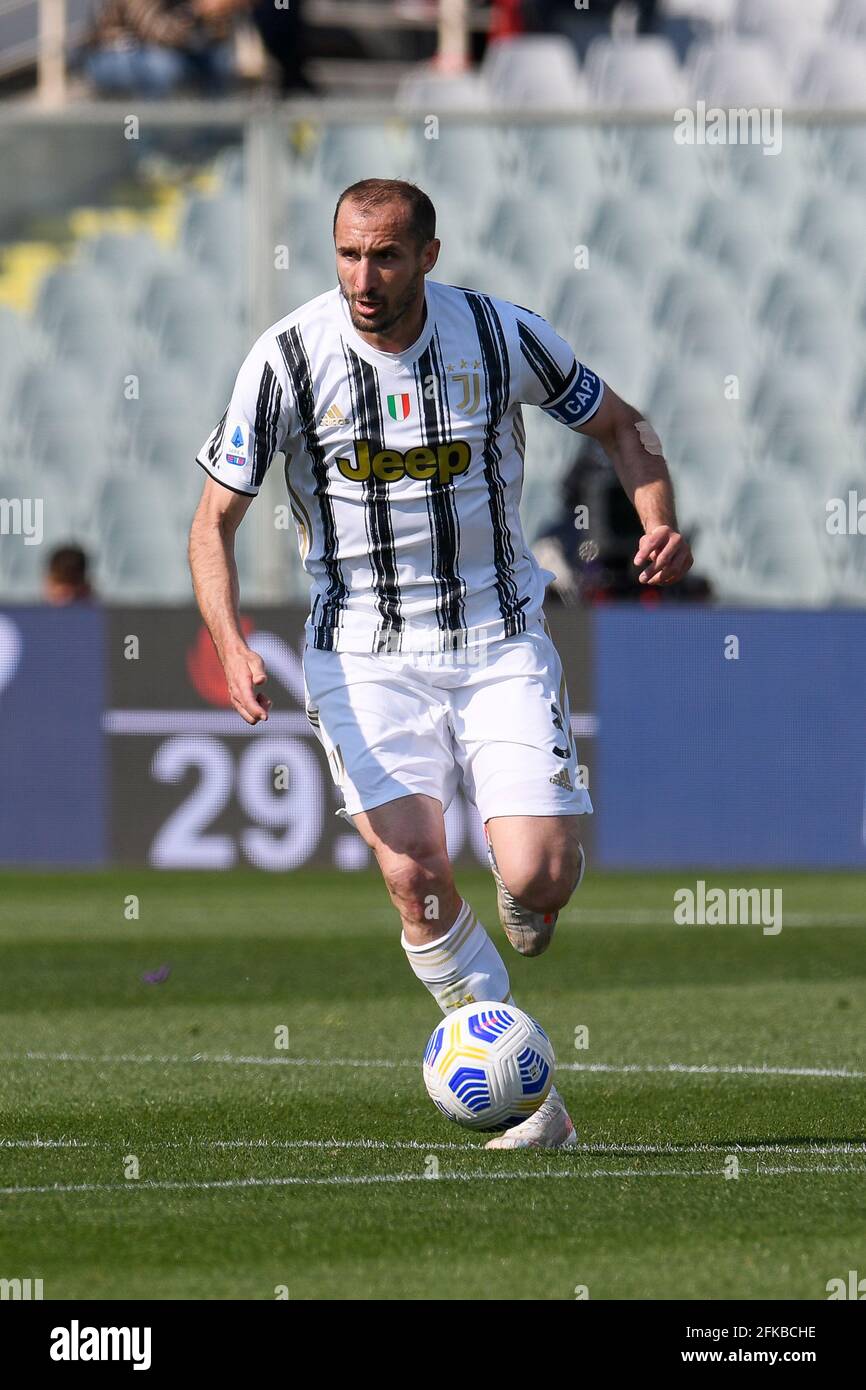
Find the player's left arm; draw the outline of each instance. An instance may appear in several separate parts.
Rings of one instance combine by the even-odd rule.
[[[635,565],[640,566],[639,582],[657,586],[674,583],[683,578],[694,562],[688,543],[679,531],[672,483],[658,435],[637,410],[622,399],[605,383],[600,405],[592,416],[575,428],[598,441],[610,460],[624,489],[635,508],[645,533],[640,542],[634,560]]]

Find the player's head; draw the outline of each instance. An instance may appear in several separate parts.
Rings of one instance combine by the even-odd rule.
[[[55,605],[64,605],[88,599],[93,595],[88,576],[88,562],[86,552],[78,545],[65,545],[55,549],[49,556],[43,587],[46,601]]]
[[[418,307],[424,294],[424,276],[435,266],[440,244],[436,238],[435,210],[428,196],[415,185],[401,180],[367,179],[351,185],[339,196],[334,217],[334,234],[338,279],[357,332],[376,334],[388,332]]]

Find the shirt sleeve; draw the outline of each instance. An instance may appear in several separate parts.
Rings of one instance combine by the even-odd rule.
[[[553,418],[571,428],[578,428],[591,418],[599,408],[604,394],[604,382],[596,373],[578,360],[574,351],[546,320],[528,310],[515,306],[516,326],[519,356],[519,401],[536,405]]]
[[[267,342],[259,338],[247,355],[238,372],[227,409],[196,455],[196,462],[219,483],[233,491],[247,495],[257,495],[275,452],[282,448],[290,427],[291,406],[287,380],[276,368]]]

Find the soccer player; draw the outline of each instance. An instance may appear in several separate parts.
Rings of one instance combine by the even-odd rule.
[[[671,483],[658,438],[648,423],[601,380],[544,319],[529,310],[477,291],[427,280],[439,253],[434,207],[420,188],[402,181],[367,179],[342,192],[333,218],[338,286],[292,311],[260,335],[241,366],[227,410],[196,456],[208,476],[190,533],[190,561],[197,601],[222,662],[234,707],[250,725],[268,718],[265,665],[241,635],[234,535],[276,452],[285,454],[285,475],[303,563],[312,580],[304,659],[307,714],[346,803],[339,811],[371,846],[402,924],[402,944],[412,969],[446,1013],[474,1000],[511,1000],[508,970],[496,945],[454,884],[443,819],[461,779],[484,824],[502,926],[513,948],[532,957],[549,947],[557,917],[582,879],[584,863],[577,818],[593,809],[580,779],[561,665],[541,608],[550,573],[541,569],[524,539],[519,514],[525,435],[521,406],[531,404],[603,445],[644,526],[635,561],[647,586],[667,585],[683,576],[693,561],[677,526]],[[559,1147],[577,1142],[573,1124],[555,1087],[537,1113],[489,1142],[487,1148]]]

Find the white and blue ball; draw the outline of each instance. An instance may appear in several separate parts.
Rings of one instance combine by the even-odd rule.
[[[424,1084],[435,1105],[448,1119],[477,1130],[504,1130],[523,1121],[543,1103],[551,1087],[555,1066],[554,1050],[545,1032],[533,1018],[513,1005],[492,1001],[484,1001],[463,1006],[445,1017],[432,1032],[423,1057]]]

